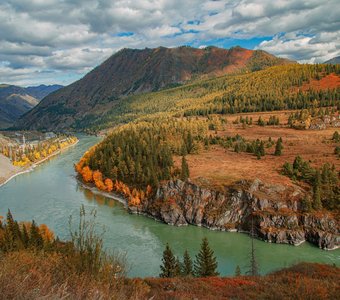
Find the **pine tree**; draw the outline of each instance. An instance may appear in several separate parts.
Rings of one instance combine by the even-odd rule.
[[[217,263],[216,258],[213,251],[210,247],[207,238],[203,238],[202,240],[200,252],[196,255],[196,257],[194,265],[194,272],[197,277],[201,277],[218,276],[219,274],[217,271]]]
[[[336,142],[340,142],[340,135],[338,131],[335,131],[332,137],[332,141],[333,140]]]
[[[280,137],[277,141],[275,149],[275,151],[274,155],[277,156],[281,156],[282,154],[283,145],[282,144],[282,138]]]
[[[239,265],[237,265],[235,269],[235,276],[241,276],[241,270]]]
[[[251,224],[251,233],[250,231],[251,239],[251,245],[250,260],[250,264],[249,269],[247,272],[248,275],[255,276],[259,275],[257,259],[256,259],[254,243],[254,230],[253,217],[252,215]]]
[[[185,250],[183,257],[183,262],[181,268],[181,272],[183,276],[192,276],[193,274],[193,265],[192,260],[187,250]]]
[[[265,152],[264,143],[263,141],[260,142],[259,151],[261,156],[265,156]]]
[[[30,246],[35,248],[40,249],[43,247],[43,239],[40,233],[39,234],[39,230],[35,223],[35,222],[33,219],[30,229],[30,237],[29,242],[30,240]]]
[[[14,250],[15,246],[16,239],[17,239],[15,227],[15,223],[12,215],[10,210],[8,210],[7,214],[5,230],[4,235],[4,250],[9,251]]]
[[[186,181],[189,177],[190,176],[189,173],[189,167],[187,162],[185,158],[185,156],[182,156],[181,173],[181,179],[182,181]]]
[[[312,209],[312,204],[311,200],[309,196],[305,196],[301,201],[301,210],[304,212],[310,212]]]
[[[321,195],[321,175],[319,170],[317,170],[315,176],[313,186],[313,204],[312,202],[313,209],[318,210],[319,210],[322,208]]]
[[[163,253],[162,263],[164,263],[160,266],[161,272],[159,276],[165,278],[178,276],[178,263],[175,256],[174,256],[169,244],[166,244],[166,247]]]
[[[22,226],[22,240],[24,248],[27,248],[29,244],[29,237],[26,226],[25,225],[24,223]]]

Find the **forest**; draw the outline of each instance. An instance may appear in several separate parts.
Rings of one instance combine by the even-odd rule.
[[[191,176],[187,161],[187,155],[199,154],[215,146],[237,153],[250,153],[259,160],[268,155],[280,156],[286,151],[282,136],[273,137],[246,138],[239,134],[232,135],[225,129],[231,125],[226,116],[238,113],[273,113],[265,120],[262,115],[256,118],[241,115],[232,120],[232,127],[245,129],[254,127],[289,128],[304,130],[319,119],[324,123],[327,118],[332,121],[338,118],[340,102],[340,88],[314,89],[314,84],[331,74],[340,74],[339,65],[292,65],[272,67],[261,71],[239,75],[230,75],[158,92],[124,98],[120,104],[108,115],[103,117],[97,129],[115,124],[124,123],[114,127],[103,141],[89,150],[74,167],[85,183],[93,184],[100,190],[119,193],[128,199],[130,205],[138,205],[155,192],[162,181],[178,179],[186,180]],[[320,184],[320,205],[314,208],[338,209],[339,205],[338,173],[329,163],[327,175]],[[307,181],[295,175],[297,171],[291,170],[287,163],[283,167],[283,173],[296,182],[300,181],[312,185],[317,179]],[[291,110],[288,121],[283,122],[274,112],[281,110]],[[177,157],[181,157],[181,164],[174,163]],[[317,171],[311,167],[311,171],[316,177]],[[315,198],[315,188],[309,190]],[[217,134],[219,130],[227,133]]]
[[[310,65],[290,64],[281,66],[275,66],[260,71],[238,75],[229,75],[207,80],[196,82],[171,89],[125,97],[114,103],[110,111],[99,118],[94,115],[89,115],[77,123],[76,128],[81,129],[90,127],[94,131],[132,121],[171,116],[190,116],[247,112],[259,112],[292,109],[314,108],[330,106],[339,106],[340,94],[340,88],[335,86],[325,89],[318,89],[314,87],[315,83],[325,80],[331,74],[340,75],[340,65]]]
[[[39,161],[60,150],[64,148],[77,142],[77,138],[73,136],[65,135],[60,134],[56,137],[34,143],[27,143],[24,148],[23,145],[17,145],[9,146],[5,145],[0,147],[0,153],[1,153],[11,159],[13,165],[23,167]]]

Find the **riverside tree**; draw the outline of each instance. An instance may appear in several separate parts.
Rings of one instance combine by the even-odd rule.
[[[239,265],[237,265],[235,269],[235,274],[236,278],[237,276],[241,276],[241,270]]]
[[[175,277],[179,275],[179,265],[178,261],[174,255],[168,243],[167,243],[165,249],[163,253],[162,264],[160,267],[161,268],[161,272],[159,276],[165,278]]]
[[[183,257],[183,261],[181,267],[181,274],[184,276],[192,276],[193,274],[193,263],[191,258],[187,250],[185,250]]]
[[[250,264],[249,269],[247,272],[248,275],[254,276],[258,276],[259,274],[259,269],[256,257],[254,243],[254,228],[253,217],[252,215],[251,224],[251,233],[250,231],[251,238],[251,243],[250,260]]]
[[[186,181],[189,177],[190,176],[189,171],[189,167],[187,162],[185,156],[182,156],[181,173],[181,180]]]
[[[217,271],[217,266],[218,266],[214,252],[210,247],[208,241],[206,237],[202,239],[201,248],[199,252],[196,256],[196,258],[194,264],[194,272],[197,277],[201,277],[218,276],[219,274]]]

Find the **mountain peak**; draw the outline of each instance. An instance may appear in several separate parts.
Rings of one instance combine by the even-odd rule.
[[[174,48],[161,47],[154,48],[136,49],[124,48],[114,54],[78,81],[48,96],[35,108],[19,121],[19,126],[27,128],[42,129],[56,129],[72,127],[77,120],[84,117],[88,112],[96,107],[112,107],[117,99],[133,94],[155,91],[171,86],[185,83],[191,80],[224,75],[230,73],[251,70],[259,70],[268,66],[289,63],[287,60],[278,58],[265,52],[260,52],[237,47],[226,49],[210,46],[202,49],[185,46]]]

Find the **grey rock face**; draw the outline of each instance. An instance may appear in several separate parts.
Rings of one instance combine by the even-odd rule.
[[[299,202],[303,195],[302,191],[297,188],[278,186],[268,186],[257,180],[251,183],[243,181],[232,188],[227,188],[223,191],[219,191],[203,188],[190,182],[184,182],[180,180],[165,182],[160,186],[152,199],[147,199],[140,207],[129,207],[131,212],[145,214],[171,225],[177,226],[190,224],[205,227],[216,230],[230,231],[234,230],[241,231],[250,231],[252,218],[255,228],[257,237],[269,242],[298,245],[307,240],[323,249],[334,249],[340,247],[340,237],[339,222],[330,214],[325,213],[321,215],[303,214],[298,210]]]

